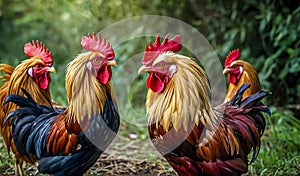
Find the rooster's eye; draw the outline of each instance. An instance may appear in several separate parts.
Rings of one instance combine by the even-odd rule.
[[[99,64],[101,61],[102,60],[104,59],[101,57],[95,57],[93,60],[95,64]]]
[[[159,66],[160,68],[164,68],[165,67],[165,63],[160,63]]]
[[[94,61],[96,64],[100,63],[100,59],[99,58],[95,58]]]
[[[40,65],[36,65],[36,68],[39,69],[42,67]]]

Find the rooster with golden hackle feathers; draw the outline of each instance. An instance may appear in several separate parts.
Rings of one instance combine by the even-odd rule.
[[[248,168],[248,155],[252,150],[253,152],[250,162],[254,161],[260,149],[260,138],[264,131],[266,123],[262,112],[270,113],[269,109],[261,103],[262,99],[270,93],[260,90],[260,91],[244,99],[242,97],[245,91],[249,88],[249,84],[242,85],[228,103],[226,103],[213,107],[211,103],[211,90],[208,79],[203,69],[194,61],[188,57],[174,53],[180,51],[182,46],[179,34],[169,40],[167,35],[161,43],[159,34],[154,43],[147,44],[142,61],[142,67],[138,70],[139,74],[146,72],[148,73],[146,84],[149,89],[146,100],[146,105],[148,120],[148,130],[150,138],[157,149],[166,159],[176,172],[180,175],[190,176],[201,175],[240,175],[247,172]]]
[[[79,54],[68,65],[66,77],[66,90],[69,104],[67,108],[52,108],[38,104],[32,99],[31,95],[24,90],[26,97],[11,94],[7,96],[6,103],[16,103],[20,108],[10,113],[6,120],[13,122],[12,128],[14,141],[18,152],[24,154],[30,159],[38,159],[38,169],[40,173],[52,174],[57,176],[78,175],[82,175],[96,162],[98,158],[115,137],[118,130],[120,121],[119,116],[116,97],[111,83],[112,71],[111,67],[116,65],[114,58],[114,52],[111,46],[104,37],[103,41],[99,32],[98,36],[94,33],[82,37],[81,45],[87,52]]]
[[[240,86],[246,83],[250,83],[250,88],[245,91],[243,95],[243,99],[261,90],[261,88],[259,78],[257,73],[255,69],[251,64],[247,62],[242,60],[238,60],[240,56],[240,51],[239,49],[235,49],[230,52],[227,56],[225,60],[223,74],[228,74],[228,78],[229,84],[226,96],[224,102],[227,102],[231,100],[231,99],[236,93]]]
[[[4,123],[5,119],[9,113],[16,109],[17,109],[17,105],[10,103],[4,104],[5,99],[8,94],[24,95],[20,88],[22,88],[28,91],[32,96],[35,101],[45,106],[51,107],[51,100],[49,86],[51,80],[50,76],[50,72],[56,72],[53,66],[53,62],[52,53],[41,42],[37,41],[33,41],[24,45],[24,53],[30,58],[25,60],[15,68],[7,64],[0,64],[0,71],[5,72],[5,74],[0,77],[2,80],[2,84],[0,88],[0,124],[1,134],[3,138],[7,148],[8,154],[12,148],[12,150],[16,158],[16,164],[15,175],[23,175],[22,166],[23,161],[29,163],[33,163],[26,156],[19,153],[16,149],[13,139],[11,129],[12,123],[10,122]]]

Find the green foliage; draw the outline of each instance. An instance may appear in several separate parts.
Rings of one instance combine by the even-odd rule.
[[[112,23],[125,18],[141,15],[155,14],[174,17],[194,26],[206,37],[216,50],[222,61],[230,49],[240,48],[242,52],[242,59],[248,60],[257,69],[264,89],[269,90],[278,96],[272,97],[269,101],[274,104],[283,106],[287,104],[299,104],[299,89],[300,64],[299,37],[300,29],[298,20],[300,16],[300,2],[278,1],[263,1],[253,0],[245,2],[241,1],[235,1],[229,2],[204,0],[198,1],[194,0],[184,1],[168,0],[163,2],[155,1],[150,2],[143,0],[138,2],[133,0],[101,1],[90,0],[86,1],[75,0],[61,1],[43,1],[39,0],[27,1],[17,1],[1,0],[0,5],[0,39],[0,61],[16,65],[25,58],[23,51],[23,44],[33,39],[37,39],[44,42],[53,53],[55,60],[54,66],[59,65],[58,72],[64,72],[64,66],[78,53],[82,51],[80,44],[81,36],[93,31],[99,31]],[[123,58],[132,55],[131,51],[122,53]],[[133,42],[128,48],[136,47],[138,43]],[[66,92],[60,91],[58,95]]]
[[[193,17],[189,22],[198,28],[209,40],[223,59],[230,49],[240,48],[242,52],[242,58],[252,63],[258,72],[263,88],[272,92],[275,96],[269,99],[270,103],[282,106],[289,104],[299,104],[299,89],[300,79],[296,79],[300,77],[300,53],[298,49],[300,45],[299,35],[300,31],[299,23],[300,13],[300,9],[299,2],[279,1],[264,1],[253,0],[249,1],[233,1],[229,3],[224,1],[213,2],[211,1],[190,1],[195,3],[194,8],[198,9],[195,14],[191,14]]]
[[[0,157],[0,165],[1,163],[0,168],[0,173],[4,173],[6,169],[10,167],[12,162],[13,162],[12,159],[8,159],[9,157],[6,150],[5,149],[4,147],[3,150],[0,151],[1,152]]]
[[[267,117],[268,126],[262,139],[262,146],[259,154],[257,160],[253,163],[250,168],[250,175],[295,175],[299,173],[300,159],[300,121],[294,117],[291,111],[279,108],[271,107],[271,110],[273,113],[271,117]]]
[[[297,36],[300,32],[300,28],[298,24],[300,16],[300,5],[295,9],[289,9],[285,7],[282,8],[282,13],[277,14],[275,11],[279,6],[267,4],[261,4],[260,13],[257,17],[260,22],[259,27],[259,31],[262,41],[262,46],[266,56],[266,60],[260,73],[261,80],[264,86],[270,89],[275,95],[282,95],[273,99],[275,104],[283,105],[289,103],[299,103],[299,96],[296,98],[299,93],[296,86],[300,84],[299,75],[300,77],[300,51],[296,48],[300,48],[300,42]]]

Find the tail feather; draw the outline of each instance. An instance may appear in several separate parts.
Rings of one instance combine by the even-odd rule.
[[[49,118],[49,116],[47,115],[45,115],[45,120],[46,118],[48,122],[40,123],[40,125],[36,127],[34,132],[32,133],[38,134],[40,135],[35,135],[34,142],[36,144],[42,144],[40,145],[34,145],[35,147],[35,153],[38,158],[41,158],[43,154],[44,155],[48,155],[47,150],[44,148],[42,148],[47,146],[47,138],[44,136],[48,136],[50,128],[51,128],[51,121],[53,121],[53,118]],[[29,138],[28,140],[30,140]]]
[[[247,141],[246,146],[252,146],[253,151],[252,158],[250,161],[251,164],[255,160],[258,154],[260,147],[260,138],[265,130],[266,122],[262,112],[265,112],[271,115],[271,110],[260,101],[271,93],[261,90],[247,97],[242,100],[243,95],[245,91],[249,88],[250,84],[243,84],[238,90],[237,92],[230,101],[229,104],[238,108],[244,114],[235,116],[236,120],[231,122],[241,136],[243,141]]]
[[[32,154],[39,158],[43,156],[46,150],[45,151],[46,142],[49,130],[51,125],[51,121],[58,113],[51,108],[46,106],[40,105],[37,104],[26,90],[22,89],[22,90],[27,97],[24,97],[19,95],[11,94],[6,97],[5,104],[10,102],[16,104],[21,107],[13,111],[9,114],[5,120],[5,123],[12,120],[12,131],[14,138],[15,145],[19,153],[26,155],[30,159],[32,159]]]
[[[7,95],[6,99],[4,103],[5,104],[11,102],[21,107],[21,108],[18,109],[22,109],[22,114],[31,114],[35,113],[39,114],[44,113],[49,113],[53,111],[53,109],[46,106],[40,105],[35,102],[31,96],[25,89],[21,88],[21,89],[24,93],[27,96],[25,97],[20,95],[12,94]],[[26,108],[30,108],[31,112],[29,113],[25,112],[26,110]],[[11,116],[10,114],[9,116]]]
[[[56,176],[70,176],[83,175],[97,160],[102,153],[102,151],[95,146],[91,144],[91,145],[85,147],[78,150],[74,153],[70,155],[66,156],[61,156],[45,157],[40,160],[39,161],[38,170],[42,173],[54,174]]]
[[[18,106],[23,107],[28,107],[36,109],[37,111],[41,110],[37,107],[38,104],[30,97],[27,98],[20,95],[13,94],[9,94],[9,96],[8,94],[4,103],[5,104],[9,103],[10,102],[11,102],[18,105]]]
[[[4,81],[4,83],[9,81],[12,74],[15,68],[13,66],[6,64],[0,64],[0,72],[3,71],[7,74],[6,75],[0,76],[0,79],[4,79],[3,83]]]
[[[250,86],[249,82],[241,86],[233,97],[230,101],[230,105],[234,106],[238,106],[242,109],[252,108],[257,106],[261,107],[259,109],[259,111],[263,111],[271,115],[271,111],[265,106],[261,103],[261,100],[265,97],[271,94],[262,90],[261,90],[247,97],[243,100],[242,101],[242,97],[244,93]]]
[[[26,153],[22,150],[22,147],[25,143],[26,145],[26,137],[28,134],[28,128],[30,128],[30,123],[27,123],[23,125],[18,132],[17,134],[14,130],[13,132],[15,137],[16,136],[19,136],[15,138],[14,137],[15,144],[16,142],[16,147],[19,153],[24,154]],[[28,155],[27,155],[28,157],[30,156]]]
[[[41,158],[43,154],[46,150],[42,147],[46,146],[47,139],[46,137],[48,134],[49,130],[51,127],[51,122],[52,118],[51,117],[50,119],[48,114],[45,114],[39,117],[39,118],[31,127],[29,135],[27,138],[26,143],[26,154],[35,153],[35,154],[37,158]],[[35,144],[40,144],[38,145],[33,145]]]
[[[246,83],[242,85],[241,86],[237,91],[236,93],[232,98],[229,103],[234,106],[237,105],[241,102],[242,98],[242,97],[244,93],[250,86],[250,84],[248,83]]]
[[[22,120],[22,122],[18,122],[16,121],[14,122],[16,126],[20,126],[33,120],[31,116],[34,115],[34,116],[37,114],[42,113],[42,110],[38,104],[34,101],[26,90],[22,89],[27,96],[28,96],[27,98],[20,95],[12,94],[7,95],[4,104],[6,104],[10,102],[20,106],[20,108],[16,110],[11,112],[6,118],[4,122],[5,123],[6,123],[12,118],[20,116],[21,114],[23,115],[27,115],[29,116],[25,119],[27,120]]]
[[[265,97],[272,94],[268,93],[270,92],[266,92],[262,90],[250,96],[245,98],[241,103],[241,108],[246,108],[244,109],[257,106],[261,107],[259,109],[259,111],[263,111],[267,113],[269,115],[271,115],[271,112],[269,108],[263,105],[265,104],[261,103],[261,100]]]
[[[263,117],[262,112],[266,112],[267,114],[271,116],[271,112],[270,109],[261,102],[262,99],[270,94],[271,93],[267,92],[261,90],[261,91],[258,92],[246,98],[239,104],[239,108],[242,109],[248,109],[250,110],[249,113],[254,121],[259,131],[261,137],[262,133],[263,134],[266,124],[266,122],[264,116]]]

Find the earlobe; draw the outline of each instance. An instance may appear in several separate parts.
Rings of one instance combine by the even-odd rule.
[[[241,66],[239,66],[239,69],[240,73],[243,73],[243,67]]]
[[[87,69],[90,71],[92,71],[92,63],[89,61],[86,65]]]
[[[172,77],[174,73],[175,74],[177,71],[177,69],[176,64],[175,66],[174,64],[169,67],[170,76]]]
[[[33,69],[34,68],[30,67],[27,72],[31,78],[32,76],[33,78]]]

